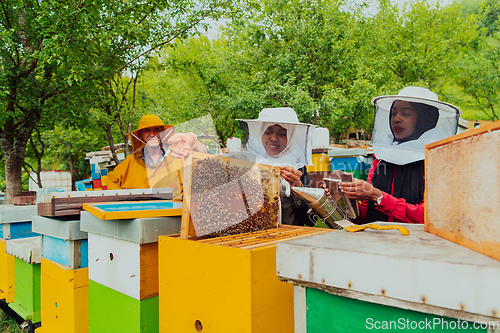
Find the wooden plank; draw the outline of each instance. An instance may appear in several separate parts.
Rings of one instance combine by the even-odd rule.
[[[192,172],[193,154],[191,153],[185,160],[184,166],[183,185],[183,206],[181,222],[180,239],[188,239],[189,236],[196,236],[196,233],[193,234],[194,230],[190,214],[191,194],[191,178]]]
[[[255,237],[251,237],[247,239],[243,239],[238,241],[233,244],[220,244],[222,245],[231,246],[235,245],[239,247],[246,246],[250,246],[256,244],[268,244],[276,240],[289,238],[296,237],[302,234],[306,234],[308,232],[292,231],[288,231],[275,234],[269,234],[254,238]]]
[[[250,249],[273,245],[283,241],[300,238],[332,231],[331,229],[325,229],[304,227],[292,228],[286,228],[285,226],[284,230],[278,229],[272,229],[250,233],[242,234],[238,238],[234,238],[234,236],[228,236],[221,238],[220,237],[218,242],[210,242],[210,240],[201,240],[198,242],[201,242],[213,245],[218,245],[246,249]]]
[[[59,210],[55,212],[54,217],[58,217],[74,215],[78,215],[81,213],[82,209],[69,209],[67,210]]]
[[[73,270],[63,265],[60,265],[45,258],[42,258],[41,269],[41,318],[45,332],[59,332],[64,326],[64,331],[70,333],[81,333],[88,332],[88,269],[85,268]]]
[[[93,281],[136,299],[141,300],[157,296],[158,292],[158,243],[137,244],[130,242],[101,236],[89,233],[89,278]]]
[[[232,235],[221,237],[200,240],[200,242],[212,244],[222,244],[226,242],[237,241],[244,239],[256,238],[265,235],[276,233],[278,234],[288,232],[295,229],[289,228],[292,226],[283,225],[279,225],[279,227],[271,229],[263,230],[259,230],[254,232]]]
[[[246,233],[221,237],[200,240],[200,242],[209,244],[222,245],[229,242],[238,242],[242,240],[246,240],[260,238],[267,235],[276,234],[287,233],[292,230],[285,227],[286,228],[273,229],[261,230],[250,233]]]
[[[466,131],[446,138],[432,143],[425,146],[426,150],[429,149],[438,147],[452,142],[471,137],[475,136],[500,129],[500,121],[496,121],[491,123],[490,123],[471,130]]]
[[[83,208],[84,203],[110,202],[121,201],[131,201],[154,200],[172,200],[174,194],[170,193],[162,193],[152,194],[146,194],[110,195],[94,196],[70,197],[57,197],[51,198],[51,202],[45,203],[38,203],[37,207],[38,211],[38,215],[50,217],[60,216],[79,215]],[[103,191],[102,194],[107,193]]]
[[[54,206],[50,203],[38,203],[37,206],[37,215],[52,217],[55,216],[54,210]]]
[[[4,299],[8,303],[13,302],[15,298],[15,282],[14,284],[15,274],[14,257],[6,253],[6,240],[0,239],[0,295],[0,299]]]
[[[9,305],[10,307],[25,319],[29,319],[34,323],[41,321],[41,315],[40,294],[41,288],[40,283],[41,265],[40,263],[34,264],[30,264],[20,259],[15,258],[15,301]]]
[[[497,220],[500,215],[500,154],[500,121],[464,134],[454,136],[440,143],[426,146],[425,205],[425,227],[427,231],[451,241],[496,259],[500,261],[500,225]]]
[[[300,239],[306,237],[321,234],[327,232],[331,232],[336,230],[333,229],[324,229],[325,231],[312,232],[300,234],[296,234],[296,235],[291,237],[279,239],[261,244],[255,244],[247,246],[243,246],[240,248],[245,249],[253,249],[265,246],[272,246],[285,241]]]

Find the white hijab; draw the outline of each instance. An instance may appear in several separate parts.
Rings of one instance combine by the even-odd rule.
[[[372,101],[375,107],[375,115],[372,136],[372,144],[376,158],[399,165],[403,165],[425,159],[425,145],[443,139],[457,133],[458,119],[461,113],[460,109],[448,103],[439,101],[437,95],[431,91],[427,89],[419,87],[406,87],[399,92],[398,95],[389,95],[376,97]],[[426,104],[438,108],[439,117],[436,126],[428,130],[415,140],[411,140],[401,143],[395,142],[390,126],[390,115],[392,103],[397,100]]]
[[[259,163],[276,166],[291,166],[298,169],[306,165],[312,165],[312,135],[314,131],[315,125],[300,123],[294,110],[288,107],[283,108],[265,108],[259,114],[258,119],[238,119],[242,128],[248,127],[248,132],[244,131],[246,135],[244,139],[248,153],[254,155],[257,163]],[[287,130],[287,143],[285,149],[278,154],[273,156],[268,155],[262,141],[262,136],[269,127],[278,124]]]

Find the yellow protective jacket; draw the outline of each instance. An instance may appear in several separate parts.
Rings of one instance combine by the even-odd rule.
[[[184,160],[172,158],[169,153],[162,162],[156,166],[146,166],[142,158],[141,154],[133,154],[128,156],[125,160],[115,167],[114,171],[110,173],[107,178],[107,186],[108,190],[130,189],[143,188],[158,188],[171,187],[173,191],[174,200],[182,200],[182,176]]]

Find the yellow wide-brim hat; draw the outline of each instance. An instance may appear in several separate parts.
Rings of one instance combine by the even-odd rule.
[[[174,127],[173,125],[165,125],[162,121],[158,116],[154,115],[145,115],[140,118],[138,129],[127,133],[127,135],[131,141],[134,151],[140,150],[144,147],[145,143],[142,139],[138,133],[141,130],[150,127],[161,127],[163,132],[162,141],[166,135],[166,131]]]

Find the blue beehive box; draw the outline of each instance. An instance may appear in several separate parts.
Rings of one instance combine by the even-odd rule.
[[[372,163],[373,159],[372,155],[368,155],[366,150],[362,149],[337,149],[333,150],[330,150],[328,154],[331,159],[330,163],[331,171],[335,170],[339,170],[345,172],[352,173],[354,178],[366,180]]]

